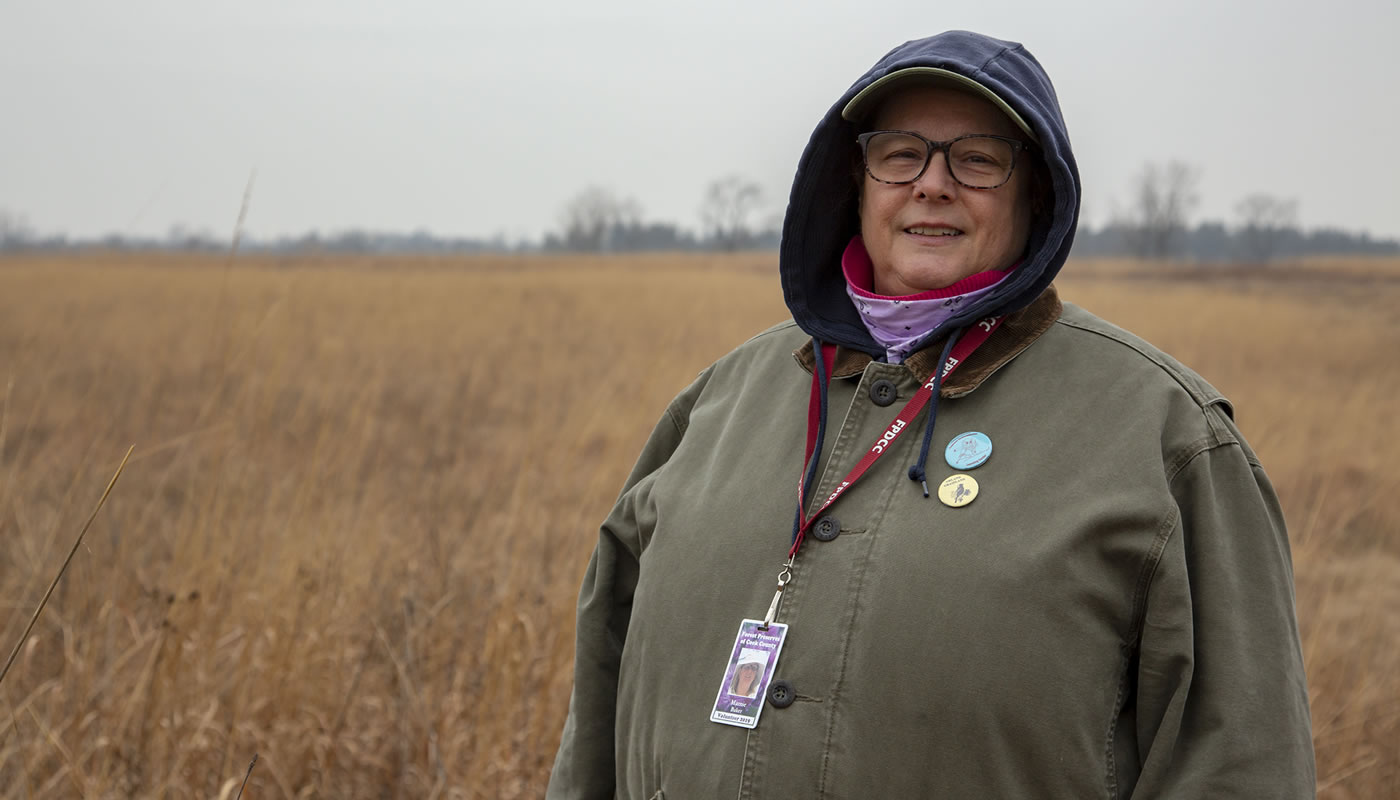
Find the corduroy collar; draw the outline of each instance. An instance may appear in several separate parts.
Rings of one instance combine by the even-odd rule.
[[[1063,307],[1056,290],[1051,284],[1030,305],[1019,311],[1009,314],[995,332],[955,371],[942,384],[940,396],[946,398],[963,396],[973,391],[995,372],[1027,348],[1059,318]],[[944,338],[927,343],[922,350],[909,356],[903,364],[921,384],[932,374],[944,344]],[[853,349],[838,347],[831,377],[842,378],[859,376],[873,359],[869,354]],[[809,374],[815,367],[813,345],[810,340],[792,355]]]

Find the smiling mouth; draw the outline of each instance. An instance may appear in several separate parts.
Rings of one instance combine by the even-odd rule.
[[[954,237],[963,235],[962,231],[954,228],[938,226],[934,227],[924,226],[916,226],[904,229],[908,233],[922,236],[945,237]]]

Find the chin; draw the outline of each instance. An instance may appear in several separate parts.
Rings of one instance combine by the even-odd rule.
[[[917,267],[909,270],[896,273],[896,279],[909,288],[915,293],[946,288],[974,274],[985,270],[958,265],[940,265],[936,266]]]

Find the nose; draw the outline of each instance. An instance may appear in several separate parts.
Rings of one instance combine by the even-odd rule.
[[[957,184],[953,177],[947,160],[948,156],[947,149],[943,148],[932,154],[928,165],[924,172],[913,184],[920,195],[931,197],[944,197],[951,198],[957,191]]]

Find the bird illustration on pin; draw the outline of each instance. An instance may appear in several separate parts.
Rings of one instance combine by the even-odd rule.
[[[989,458],[992,452],[992,442],[986,434],[975,431],[970,431],[954,437],[945,448],[945,457],[949,465],[956,469],[973,469],[985,463]]]

